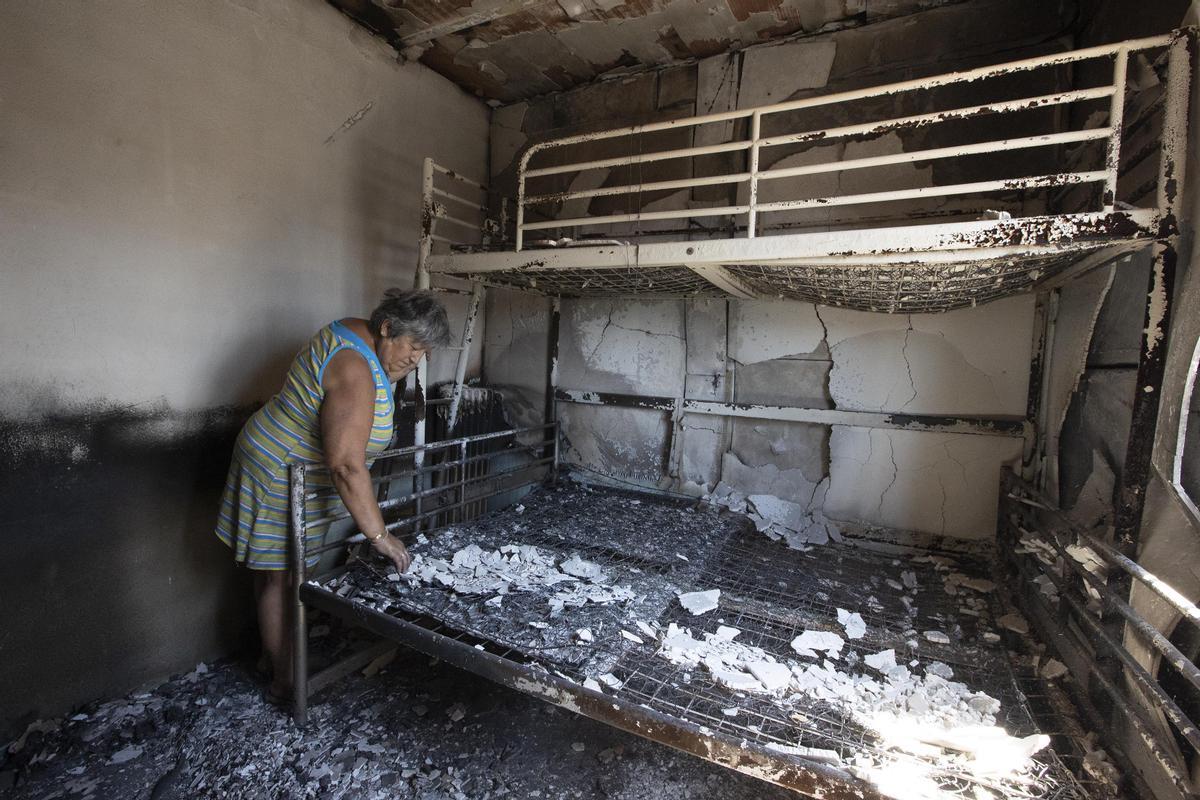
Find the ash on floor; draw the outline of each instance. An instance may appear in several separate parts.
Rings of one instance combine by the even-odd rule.
[[[781,800],[794,795],[522,695],[401,648],[394,661],[370,678],[356,672],[316,697],[307,730],[299,732],[284,713],[262,702],[258,683],[239,664],[200,667],[153,690],[113,701],[89,705],[59,724],[36,724],[6,755],[0,774],[8,779],[0,795],[17,800],[140,798],[419,798],[423,800],[504,798],[611,798],[645,800],[712,797]]]

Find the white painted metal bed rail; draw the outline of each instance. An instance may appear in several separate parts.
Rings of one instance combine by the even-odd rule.
[[[1116,208],[1129,54],[1168,48],[1169,63],[1156,200],[1159,212],[1168,214],[1175,199],[1168,184],[1182,152],[1184,122],[1179,121],[1187,99],[1172,91],[1171,79],[1189,71],[1187,40],[1191,30],[1179,30],[1170,34],[1021,60],[999,65],[762,106],[582,134],[535,144],[524,153],[519,164],[515,250],[523,249],[526,231],[608,225],[613,223],[744,215],[746,236],[753,239],[764,231],[759,215],[799,209],[1087,184],[1103,185],[1101,208],[1083,210],[1112,213]],[[1105,140],[1103,168],[889,191],[759,202],[759,187],[763,182],[798,176],[954,158],[962,156]],[[985,115],[1002,115],[1109,98],[1108,118],[1103,126],[1043,133],[841,161],[835,160],[786,168],[760,169],[760,155],[765,148],[839,139],[923,127]],[[1031,70],[1108,59],[1111,69],[1109,83],[1099,86],[1024,97],[866,123],[764,136],[762,123],[780,113],[909,92],[924,92],[940,87],[988,81]],[[527,211],[533,205],[588,198],[633,195],[644,192],[731,184],[746,185],[745,201],[730,205],[526,221]],[[747,150],[746,168],[724,174],[535,194],[527,192],[530,180],[584,171]],[[749,121],[748,139],[573,162],[565,159],[562,148],[597,141],[744,119]],[[531,166],[535,158],[556,150],[557,162]]]

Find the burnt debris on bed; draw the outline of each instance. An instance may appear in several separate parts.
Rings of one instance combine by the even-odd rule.
[[[836,542],[800,551],[765,536],[746,517],[712,505],[567,483],[535,490],[514,507],[417,538],[411,545],[415,564],[406,576],[360,560],[322,585],[354,603],[407,620],[434,620],[440,629],[461,632],[481,648],[547,671],[632,706],[641,706],[779,754],[807,758],[873,784],[887,795],[896,782],[975,797],[1087,797],[1040,733],[1016,684],[996,620],[1003,615],[984,558],[928,552],[888,553]]]

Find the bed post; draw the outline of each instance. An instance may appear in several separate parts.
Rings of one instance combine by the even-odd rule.
[[[306,519],[305,515],[306,467],[304,463],[289,464],[289,497],[293,617],[292,639],[293,695],[293,718],[296,725],[302,727],[306,726],[308,677],[307,668],[307,637],[305,608],[300,595],[306,572]]]
[[[467,309],[460,349],[458,355],[446,436],[452,436],[457,422],[463,393],[463,386],[478,312],[485,290],[482,282],[477,281],[472,283],[472,287]]]
[[[557,403],[556,396],[558,383],[559,335],[561,303],[561,296],[552,297],[548,330],[548,356],[546,378],[546,390],[544,412],[544,422],[548,425],[557,422]],[[552,484],[557,482],[559,463],[559,451],[558,430],[556,426],[549,431],[553,441],[543,450],[543,458],[552,457],[550,480]]]

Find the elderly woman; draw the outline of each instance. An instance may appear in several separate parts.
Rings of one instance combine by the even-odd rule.
[[[264,654],[273,677],[265,697],[272,702],[284,702],[291,691],[290,643],[287,636],[288,594],[288,461],[322,462],[329,467],[327,478],[320,471],[311,475],[311,488],[333,487],[358,527],[377,552],[390,559],[401,573],[409,567],[410,557],[403,544],[387,532],[367,471],[373,458],[388,447],[393,434],[392,384],[406,376],[426,353],[450,340],[445,310],[430,293],[392,289],[367,320],[349,317],[324,326],[296,355],[280,391],[247,421],[237,440],[219,514],[216,535],[235,550],[235,560],[254,571],[258,618]],[[339,509],[336,497],[326,504],[310,503],[305,513],[314,520]],[[315,526],[307,531],[309,545],[319,545],[327,528]]]

